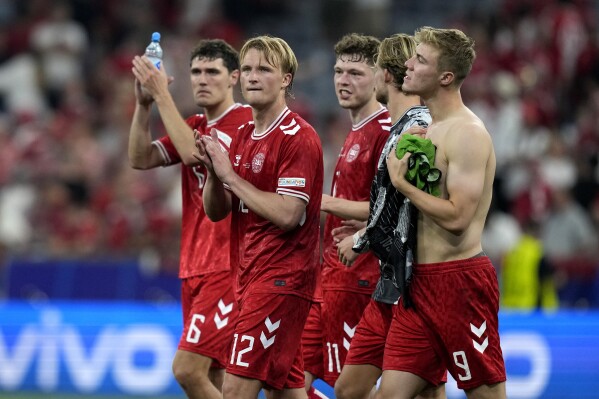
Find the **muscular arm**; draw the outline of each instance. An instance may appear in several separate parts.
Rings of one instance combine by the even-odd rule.
[[[407,169],[408,153],[401,161],[391,155],[387,162],[392,182],[396,189],[404,194],[424,214],[433,220],[437,225],[454,234],[460,235],[467,229],[473,219],[483,192],[485,180],[485,173],[491,150],[490,138],[482,126],[475,124],[471,124],[451,133],[444,143],[444,153],[447,160],[447,167],[445,179],[447,198],[438,198],[418,189],[405,180],[405,173]]]
[[[136,169],[148,169],[163,165],[165,161],[156,146],[152,145],[152,139],[149,124],[151,105],[151,99],[146,99],[147,101],[140,100],[141,90],[139,83],[136,79],[136,92],[140,90],[140,93],[135,93],[138,97],[130,129],[128,148],[129,164]]]
[[[369,201],[353,201],[334,197],[323,193],[321,207],[321,211],[325,212],[346,220],[351,219],[364,221],[368,219],[369,211]]]
[[[168,89],[168,85],[169,81],[163,64],[159,71],[146,57],[135,57],[133,61],[133,72],[138,80],[150,94],[154,98],[163,123],[168,133],[171,140],[184,164],[190,166],[197,165],[198,161],[193,155],[195,148],[195,141],[193,131],[180,114]]]

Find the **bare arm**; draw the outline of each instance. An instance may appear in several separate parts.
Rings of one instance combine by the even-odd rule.
[[[369,211],[369,201],[353,201],[334,197],[323,193],[321,207],[321,211],[325,212],[346,220],[351,219],[364,221],[368,219]]]
[[[128,148],[128,153],[130,165],[136,169],[148,169],[163,165],[165,161],[156,146],[152,145],[152,139],[149,125],[150,113],[153,100],[149,94],[142,92],[140,82],[135,78],[135,87],[136,105],[130,129]]]
[[[451,138],[444,142],[445,154],[448,164],[445,179],[447,198],[438,198],[419,189],[408,182],[405,178],[407,167],[408,159],[411,154],[408,153],[400,160],[392,154],[387,161],[391,180],[396,189],[405,195],[424,214],[429,217],[438,225],[448,231],[459,235],[467,229],[473,219],[483,192],[486,166],[491,149],[490,139],[484,128],[476,124],[471,124],[458,131],[452,132]]]
[[[211,160],[214,173],[223,183],[227,184],[232,192],[243,202],[244,206],[250,209],[255,213],[271,222],[280,228],[286,231],[293,229],[299,224],[305,212],[306,202],[298,198],[274,193],[261,191],[235,173],[232,167],[227,154],[222,149],[217,140],[216,131],[212,130],[212,137],[203,136],[202,141],[205,147],[206,152]]]
[[[136,56],[133,60],[133,66],[132,70],[136,78],[152,97],[155,101],[162,120],[171,140],[184,164],[189,166],[198,165],[198,160],[193,155],[196,149],[193,131],[180,114],[168,89],[169,80],[163,63],[160,70],[155,67],[145,56],[140,57]]]

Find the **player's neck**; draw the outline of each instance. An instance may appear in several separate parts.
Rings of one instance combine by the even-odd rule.
[[[382,105],[378,102],[374,96],[365,104],[365,105],[358,109],[351,109],[349,110],[351,121],[354,126],[359,124],[364,120],[382,108]]]
[[[211,121],[217,119],[223,115],[229,108],[235,104],[232,96],[219,103],[211,107],[205,107],[204,110],[205,115],[208,121]]]
[[[262,133],[268,129],[272,124],[280,115],[287,106],[286,102],[284,98],[281,98],[276,101],[270,104],[264,108],[256,108],[252,107],[253,118],[254,122],[255,130],[258,133]]]
[[[452,116],[459,111],[463,110],[464,106],[459,90],[455,90],[451,91],[439,91],[433,96],[424,99],[424,103],[429,109],[433,122],[438,122],[446,119]]]
[[[399,90],[390,88],[389,91],[389,96],[387,106],[389,112],[392,120],[392,124],[395,124],[405,113],[409,109],[415,106],[421,105],[421,101],[419,96],[415,95],[407,95],[400,91]]]

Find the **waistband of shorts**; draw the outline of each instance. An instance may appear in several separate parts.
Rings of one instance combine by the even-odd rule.
[[[418,274],[422,275],[427,274],[431,275],[471,270],[487,266],[493,267],[489,256],[477,256],[470,258],[437,263],[417,264],[414,265],[413,270],[414,274]]]

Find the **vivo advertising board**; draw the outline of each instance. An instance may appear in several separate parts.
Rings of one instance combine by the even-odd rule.
[[[171,374],[171,362],[179,340],[181,319],[178,305],[155,305],[124,303],[70,303],[30,304],[18,302],[6,302],[0,305],[0,393],[23,392],[145,396],[183,395]],[[500,319],[502,345],[508,376],[507,390],[509,398],[560,398],[599,398],[599,313],[512,314],[502,313]],[[447,396],[451,399],[465,397],[450,377],[447,387]],[[330,398],[334,397],[332,389],[319,380],[315,386]]]

